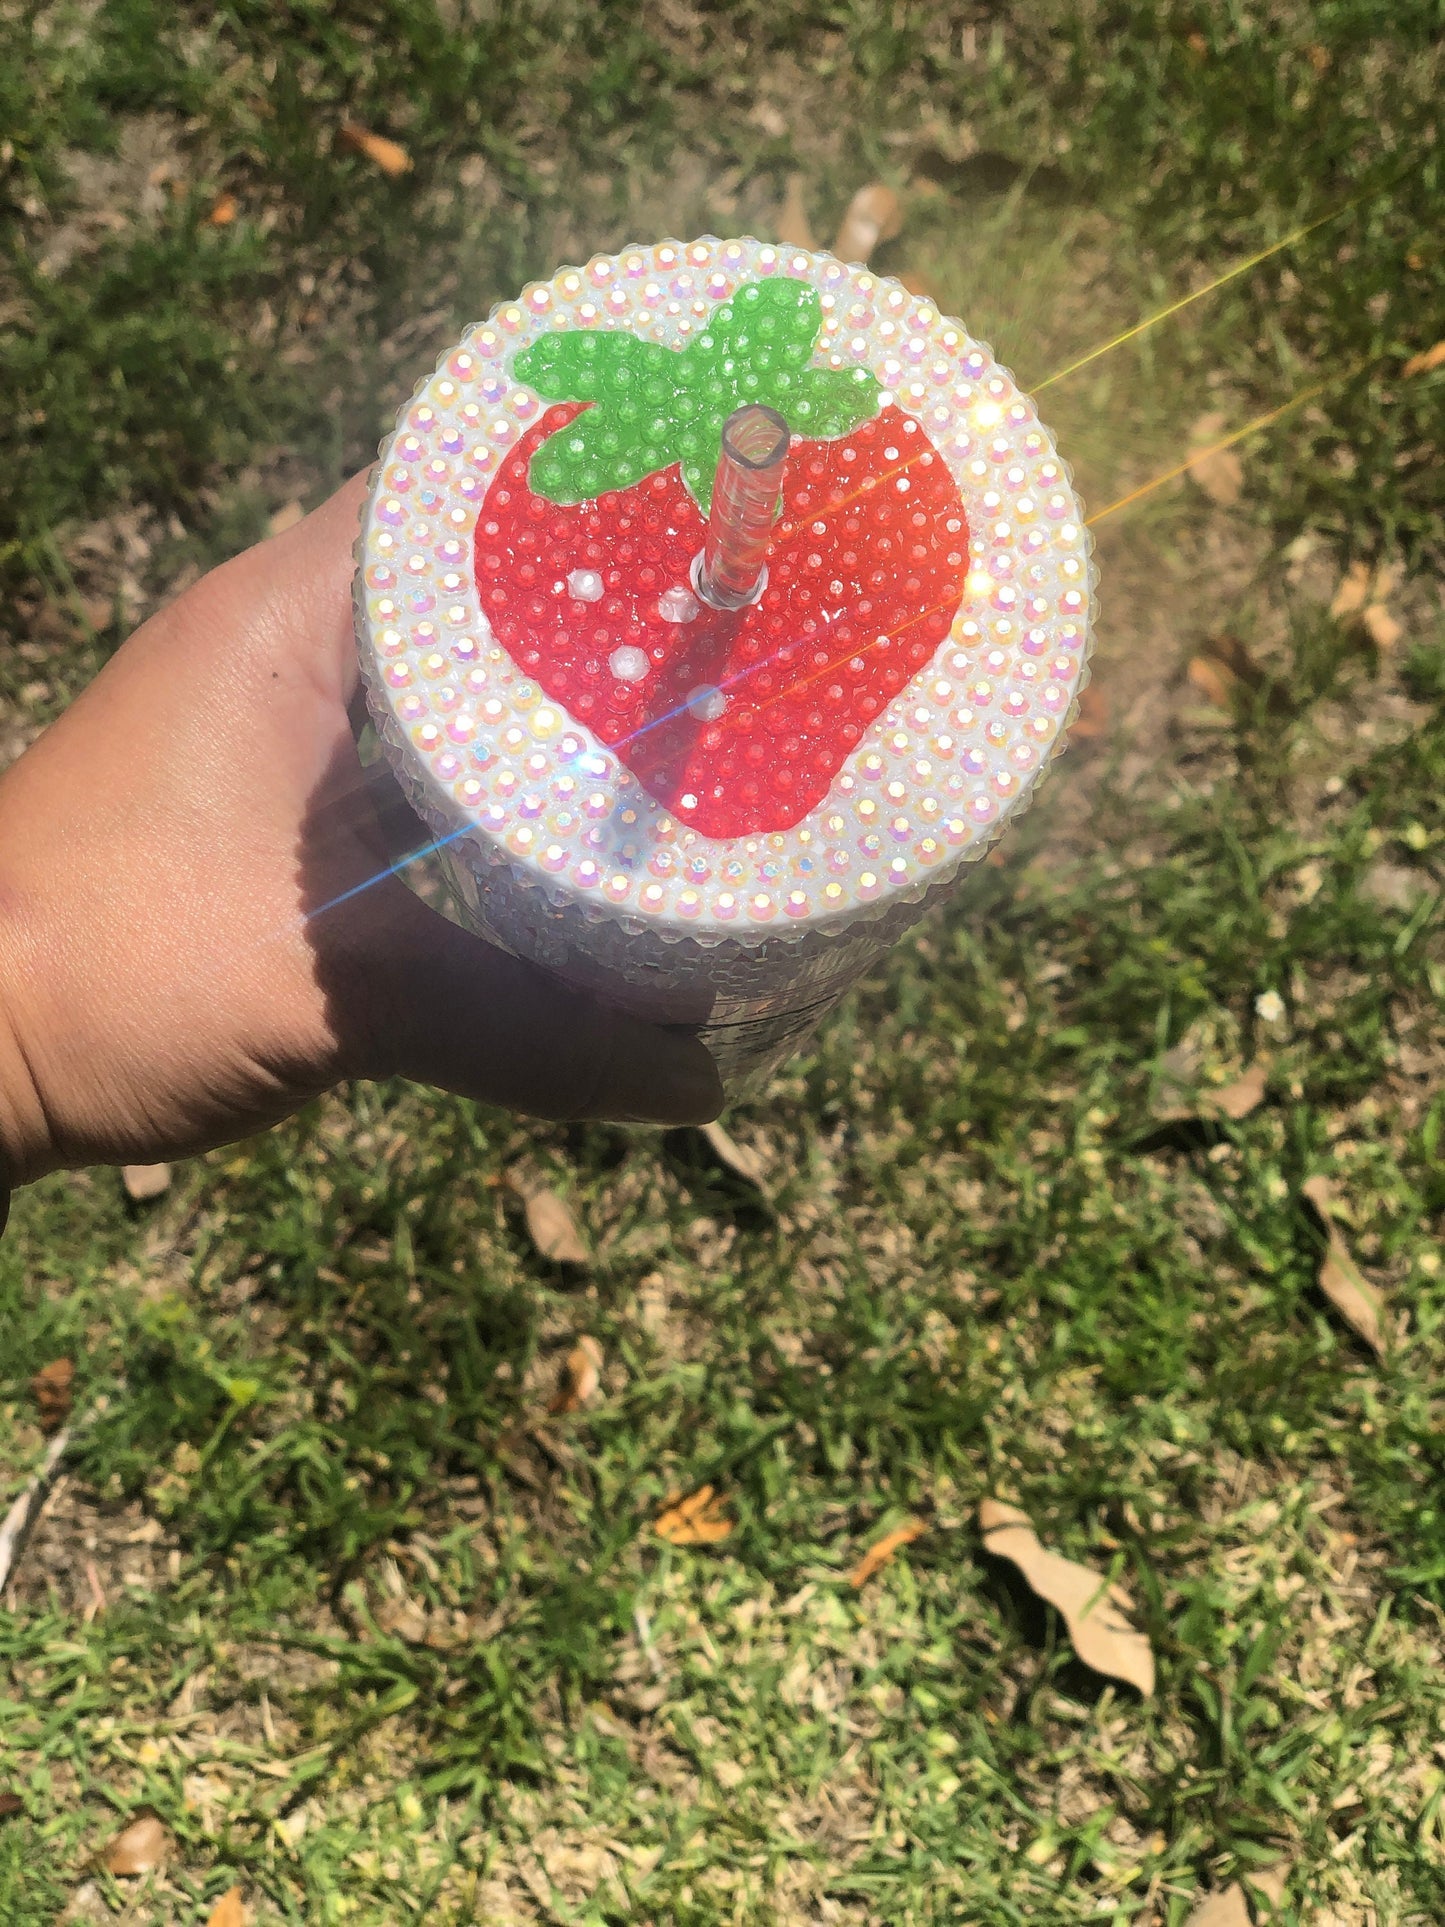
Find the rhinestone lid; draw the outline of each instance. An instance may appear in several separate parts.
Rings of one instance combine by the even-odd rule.
[[[359,548],[356,619],[373,711],[408,787],[469,862],[509,866],[553,903],[660,935],[752,941],[788,930],[838,930],[922,893],[991,842],[1057,751],[1086,672],[1094,578],[1088,537],[1069,474],[1028,398],[967,330],[894,281],[805,250],[707,238],[625,250],[531,285],[467,334],[405,406],[376,471]],[[781,411],[794,434],[763,591],[750,607],[725,614],[701,606],[688,570],[702,543],[721,421],[750,399]]]

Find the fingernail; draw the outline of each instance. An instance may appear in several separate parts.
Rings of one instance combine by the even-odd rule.
[[[713,1120],[723,1108],[724,1095],[718,1069],[710,1053],[699,1041],[687,1035],[660,1033],[667,1040],[655,1053],[652,1065],[638,1065],[638,1086],[632,1094],[645,1106],[647,1121],[669,1125],[700,1124]]]

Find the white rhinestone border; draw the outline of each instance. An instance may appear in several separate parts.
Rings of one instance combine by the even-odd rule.
[[[389,751],[453,836],[513,865],[552,902],[652,927],[661,935],[748,940],[873,920],[888,901],[911,898],[991,844],[1059,748],[1086,677],[1097,572],[1071,476],[1029,400],[982,342],[896,281],[807,250],[709,237],[624,249],[530,285],[468,332],[416,389],[380,453],[358,543],[357,638]],[[516,355],[551,328],[625,326],[667,347],[683,343],[744,280],[780,275],[810,281],[824,313],[814,366],[869,368],[889,401],[918,421],[958,483],[971,536],[964,600],[949,635],[848,756],[825,799],[789,831],[707,839],[650,796],[617,756],[538,688],[491,636],[472,573],[476,521],[503,458],[549,405],[509,374]]]

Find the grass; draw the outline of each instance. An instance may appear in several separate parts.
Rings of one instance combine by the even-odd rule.
[[[364,459],[402,394],[459,324],[539,270],[637,234],[767,226],[795,169],[821,235],[860,182],[881,175],[906,190],[907,223],[879,264],[924,273],[1029,383],[1352,194],[1338,221],[1048,393],[1046,411],[1095,506],[1169,466],[1199,413],[1242,421],[1324,376],[1354,369],[1247,451],[1246,495],[1226,514],[1173,487],[1100,527],[1111,734],[1070,760],[1006,844],[733,1126],[769,1160],[766,1198],[718,1167],[698,1137],[539,1127],[404,1087],[343,1090],[277,1134],[189,1166],[156,1208],[129,1207],[110,1172],[55,1178],[21,1196],[0,1252],[0,1457],[16,1490],[42,1451],[28,1377],[69,1355],[82,1408],[103,1397],[1,1615],[0,1782],[24,1807],[0,1823],[0,1917],[197,1922],[239,1881],[258,1921],[1182,1921],[1202,1891],[1279,1860],[1293,1868],[1279,1919],[1424,1924],[1445,1912],[1441,1207],[1445,632],[1424,571],[1439,552],[1438,377],[1400,379],[1445,309],[1432,7],[1227,9],[726,8],[315,6],[173,9],[120,1],[5,11],[1,366],[7,490],[0,539],[16,645],[0,653],[0,734],[14,754],[157,598]],[[1153,1702],[1083,1673],[1056,1624],[982,1551],[973,1511],[990,1492],[1026,1505],[1046,1542],[1125,1584],[1160,1661]],[[1315,1291],[1318,1242],[1298,1189],[1329,1174],[1355,1255],[1388,1301],[1386,1355],[1362,1351]],[[1267,1061],[1268,1101],[1242,1121],[1195,1128],[1158,1122],[1161,1058],[1185,1040],[1206,1083]],[[1407,639],[1381,659],[1325,607],[1350,558],[1402,558]],[[578,1276],[537,1259],[502,1178],[526,1160],[566,1192],[596,1251]],[[96,1869],[95,1850],[146,1805],[177,1837],[166,1874],[138,1887]],[[665,1496],[709,1481],[736,1525],[714,1549],[668,1548],[650,1530]],[[1177,671],[1219,635],[1245,637],[1265,680],[1211,709]],[[562,1357],[582,1333],[604,1348],[599,1401],[538,1429]],[[346,117],[407,142],[414,171],[390,182],[331,140]],[[912,1515],[929,1528],[861,1592],[846,1575],[878,1533]]]

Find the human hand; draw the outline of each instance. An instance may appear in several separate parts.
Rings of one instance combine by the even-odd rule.
[[[152,1160],[195,1152],[271,1125],[341,1078],[399,1075],[539,1115],[682,1123],[715,1116],[722,1091],[704,1046],[593,1003],[447,922],[387,871],[389,853],[358,764],[346,711],[358,685],[350,603],[352,552],[365,486],[358,476],[303,522],[218,568],[140,628],[60,720],[0,780],[0,1179],[18,1183],[64,1164]]]

